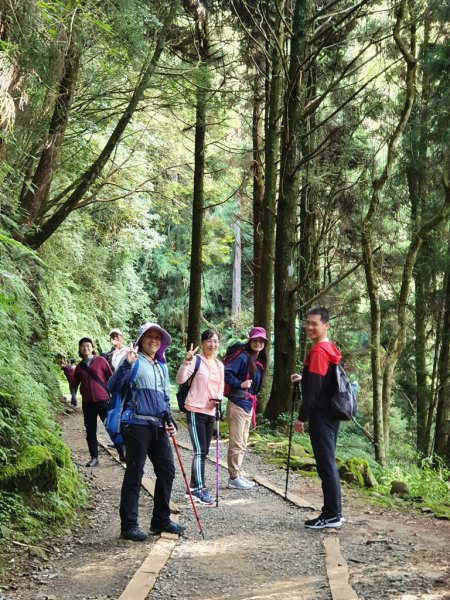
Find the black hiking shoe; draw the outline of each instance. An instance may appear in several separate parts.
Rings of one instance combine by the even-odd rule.
[[[149,532],[153,535],[157,535],[163,532],[175,534],[182,535],[186,528],[185,525],[175,523],[171,521],[167,526],[161,527],[151,527]]]
[[[91,458],[91,460],[84,466],[89,467],[95,467],[99,465],[99,462],[97,458]]]
[[[330,518],[325,518],[320,516],[314,519],[305,521],[305,527],[311,529],[336,528],[342,527],[342,522],[339,516]]]
[[[125,539],[136,542],[145,541],[148,537],[147,533],[146,533],[142,531],[137,526],[135,527],[127,530],[121,531],[120,537],[124,539]]]

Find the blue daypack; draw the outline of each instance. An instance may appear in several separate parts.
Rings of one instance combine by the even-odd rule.
[[[331,408],[339,420],[351,420],[355,417],[357,409],[357,405],[355,391],[346,373],[342,364],[336,364],[336,374],[337,390],[331,398]]]
[[[104,424],[106,430],[114,444],[118,445],[124,443],[124,439],[121,432],[121,423],[124,399],[122,396],[122,389],[113,395],[111,407],[107,414]],[[139,359],[133,365],[127,384],[123,387],[127,394],[137,375],[139,364]]]
[[[193,379],[199,369],[201,361],[200,356],[196,354],[195,358],[196,362],[193,374],[189,377],[187,381],[179,385],[176,395],[178,403],[179,409],[182,412],[186,412],[185,406],[185,402]]]

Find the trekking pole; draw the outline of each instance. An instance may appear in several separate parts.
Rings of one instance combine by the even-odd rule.
[[[216,412],[215,416],[216,420],[216,488],[216,492],[215,499],[216,507],[218,507],[219,501],[219,452],[220,430],[220,422],[221,402],[219,399],[216,403]]]
[[[179,450],[179,448],[174,435],[170,434],[177,456],[182,474],[186,487],[187,492],[189,496],[197,523],[198,523],[199,531],[204,540],[204,534],[201,522],[200,521],[197,509],[189,485],[184,467]],[[168,425],[175,425],[173,420],[170,414],[166,410],[163,414],[163,418],[164,422]]]
[[[297,399],[298,393],[298,383],[294,383],[292,395],[291,411],[290,426],[287,462],[285,489],[284,500],[287,501],[288,482],[289,478],[290,460],[293,429],[294,416],[295,404]]]

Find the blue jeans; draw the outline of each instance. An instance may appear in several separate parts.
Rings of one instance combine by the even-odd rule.
[[[205,487],[205,461],[208,453],[213,432],[214,416],[201,413],[187,411],[187,424],[193,447],[194,454],[192,462],[191,475],[190,484],[191,488],[201,488]]]
[[[150,527],[159,528],[166,527],[170,522],[170,500],[175,471],[173,456],[168,434],[164,428],[151,425],[124,425],[123,432],[127,452],[126,456],[126,469],[122,486],[120,507],[121,529],[125,531],[138,526],[138,510],[141,485],[146,457],[150,459],[156,476],[153,513]]]
[[[340,422],[332,416],[326,411],[313,413],[308,419],[309,427],[309,433],[318,473],[322,483],[324,502],[321,515],[325,518],[332,518],[337,516],[341,516],[341,492],[339,475],[336,463],[336,445]]]

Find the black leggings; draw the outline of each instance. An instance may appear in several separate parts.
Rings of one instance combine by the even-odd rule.
[[[188,428],[192,443],[194,452],[192,463],[190,486],[196,489],[205,487],[205,462],[209,449],[210,443],[212,438],[214,422],[214,416],[201,413],[187,411],[187,420]]]

